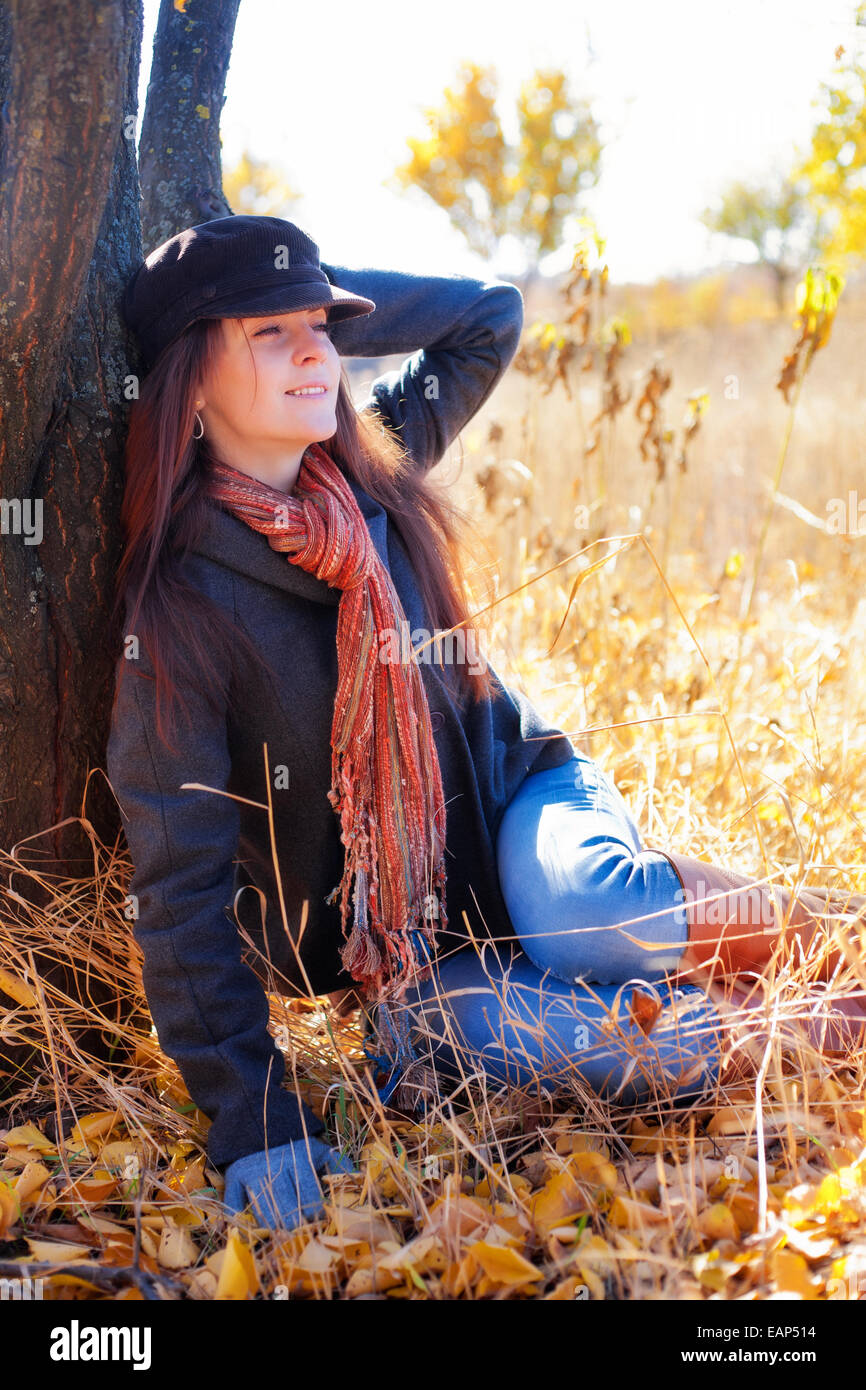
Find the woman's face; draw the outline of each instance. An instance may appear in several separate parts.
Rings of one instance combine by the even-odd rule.
[[[221,335],[214,365],[197,398],[206,402],[199,410],[206,435],[221,459],[246,471],[264,470],[275,486],[292,488],[302,456],[309,443],[326,441],[336,433],[336,404],[341,371],[339,354],[330,339],[326,307],[258,317],[221,320]],[[308,394],[297,394],[303,388],[320,388]]]

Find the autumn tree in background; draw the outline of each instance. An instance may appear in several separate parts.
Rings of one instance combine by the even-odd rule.
[[[734,181],[724,190],[717,205],[705,209],[699,219],[708,230],[734,240],[748,242],[757,250],[758,262],[773,273],[777,306],[780,312],[785,308],[787,287],[792,277],[799,273],[805,263],[820,253],[820,234],[817,221],[807,201],[807,188],[802,180],[796,183],[785,176],[757,182]]]
[[[796,174],[807,180],[809,204],[824,225],[822,252],[825,259],[848,271],[866,256],[866,68],[858,55],[839,49],[834,78],[821,86],[824,115],[814,128],[808,152],[797,167]],[[857,10],[857,21],[866,35],[866,3]]]
[[[282,170],[266,161],[256,159],[249,151],[244,150],[238,161],[223,173],[223,193],[234,214],[265,216],[274,216],[294,221],[298,220],[298,208],[302,195],[291,186]]]
[[[412,157],[395,171],[394,182],[398,189],[418,188],[446,212],[473,251],[492,264],[505,237],[514,238],[522,247],[528,264],[523,289],[538,272],[539,260],[562,244],[572,220],[581,214],[583,194],[599,181],[602,146],[590,105],[570,92],[568,78],[559,70],[539,70],[521,86],[513,114],[514,139],[507,137],[497,107],[497,80],[494,69],[467,63],[459,69],[455,85],[446,89],[440,106],[423,108],[429,134],[407,140]]]

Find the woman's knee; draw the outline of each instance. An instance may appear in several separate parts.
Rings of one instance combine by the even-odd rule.
[[[685,916],[677,900],[678,883],[656,863],[651,851],[633,851],[620,841],[601,838],[572,852],[566,865],[556,866],[557,849],[543,855],[542,876],[534,883],[531,871],[506,899],[516,935],[533,963],[563,980],[589,979],[616,984],[639,973],[655,980],[677,966],[685,944]]]

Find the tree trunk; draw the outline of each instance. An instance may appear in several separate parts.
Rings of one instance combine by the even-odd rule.
[[[208,4],[187,0],[188,14],[162,0],[142,141],[147,169],[143,201],[134,145],[143,20],[141,0],[15,0],[0,2],[0,515],[0,913],[4,886],[39,909],[52,903],[54,880],[90,879],[105,868],[81,819],[84,815],[103,844],[114,844],[121,823],[104,769],[118,635],[107,631],[121,537],[122,458],[129,398],[140,371],[138,352],[119,314],[123,289],[142,258],[142,210],[149,243],[155,244],[191,223],[230,212],[218,193],[221,182],[218,123],[239,0]],[[76,998],[103,1004],[113,991],[78,975],[73,941],[68,962],[35,957],[38,973]],[[116,998],[104,1014],[118,1021],[130,1007]],[[32,945],[22,922],[15,940]],[[0,1079],[11,1053],[0,1050]],[[105,1055],[98,1040],[88,1050]]]
[[[5,844],[39,834],[67,816],[79,814],[87,767],[102,762],[105,697],[111,660],[104,641],[105,610],[117,551],[118,461],[123,429],[124,341],[115,302],[139,254],[134,153],[123,131],[122,114],[133,112],[141,33],[140,0],[83,0],[74,6],[19,0],[12,8],[12,47],[0,182],[0,312],[4,349],[0,357],[0,485],[5,506],[0,551],[0,786]],[[56,837],[42,837],[34,852],[74,860],[76,839],[70,827]]]
[[[207,4],[188,4],[186,14],[174,6],[174,0],[161,0],[139,150],[140,181],[142,189],[141,230],[145,256],[183,228],[232,214],[223,192],[219,130],[226,78],[240,0],[217,0]]]

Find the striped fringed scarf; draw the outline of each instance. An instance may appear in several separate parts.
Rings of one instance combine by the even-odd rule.
[[[337,630],[338,678],[331,735],[333,781],[327,796],[340,819],[342,842],[346,849],[344,874],[326,901],[340,897],[342,928],[346,938],[350,886],[355,879],[353,924],[340,958],[369,1003],[376,1004],[377,1051],[392,1067],[394,1104],[414,1109],[413,1098],[432,1091],[432,1077],[411,1046],[405,1008],[394,1011],[388,1004],[405,996],[406,985],[428,979],[435,950],[436,918],[445,930],[445,802],[426,693],[415,656],[406,663],[379,660],[379,633],[402,630],[404,611],[390,575],[379,556],[347,478],[319,444],[307,447],[293,493],[282,492],[226,464],[211,462],[206,492],[261,534],[290,561],[340,590]]]

